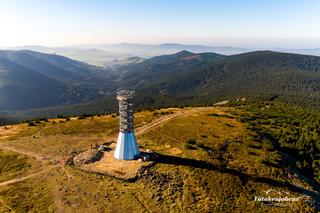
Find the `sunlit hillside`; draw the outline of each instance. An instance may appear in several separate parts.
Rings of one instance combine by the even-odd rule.
[[[319,197],[319,193],[315,191],[316,180],[300,171],[292,160],[279,150],[275,142],[253,129],[253,109],[264,111],[260,108],[236,107],[216,107],[197,108],[172,108],[146,111],[135,113],[135,124],[138,141],[141,150],[152,149],[158,156],[151,165],[138,171],[134,179],[124,180],[105,174],[85,171],[79,167],[69,165],[70,157],[89,149],[96,144],[110,143],[116,139],[118,128],[118,117],[115,113],[111,115],[61,119],[51,119],[47,121],[36,121],[24,124],[1,127],[0,138],[0,173],[0,209],[4,212],[10,211],[19,212],[33,211],[48,212],[84,212],[90,208],[90,212],[125,212],[129,211],[138,212],[252,212],[256,211],[277,212],[297,211],[312,212]],[[299,201],[280,203],[255,201],[256,197],[279,196],[278,192],[289,197],[299,197]],[[277,110],[277,106],[269,106],[269,109]],[[254,124],[257,128],[267,124]]]

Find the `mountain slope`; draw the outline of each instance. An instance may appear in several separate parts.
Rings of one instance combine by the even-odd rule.
[[[48,107],[58,105],[85,103],[102,96],[114,90],[113,75],[112,71],[102,68],[97,67],[81,62],[75,61],[65,57],[35,52],[26,50],[16,51],[0,51],[0,71],[1,75],[0,84],[0,96],[1,100],[0,107],[0,111],[11,110],[21,110]]]
[[[87,75],[91,73],[91,71],[102,70],[95,66],[94,66],[81,62],[70,59],[66,57],[54,54],[46,54],[38,52],[32,51],[28,51],[27,49],[26,53],[35,57],[36,58],[40,59],[56,66],[62,69],[64,69],[70,72],[75,73],[81,75]]]
[[[13,47],[9,49],[14,50],[31,50],[37,52],[52,54],[54,53],[55,54],[63,56],[70,58],[74,60],[82,61],[91,64],[101,66],[109,65],[110,62],[114,60],[127,58],[133,55],[129,54],[123,54],[116,52],[103,51],[103,50],[97,48],[69,47],[56,47],[34,46],[19,46],[17,47]]]
[[[73,77],[73,74],[70,72],[54,65],[43,60],[41,60],[35,57],[31,54],[28,54],[29,51],[1,51],[0,57],[33,70],[44,75],[55,78],[69,79]]]
[[[206,64],[210,61],[215,61],[222,60],[225,56],[213,53],[208,53],[196,54],[186,51],[182,51],[172,55],[157,56],[140,63],[121,67],[116,71],[120,75],[118,80],[121,87],[130,87],[134,85],[135,89],[142,88],[146,88],[149,90],[153,90],[158,88],[153,87],[151,85],[162,84],[173,79],[180,79],[184,75],[192,70],[197,70],[202,64]]]
[[[54,54],[49,54],[43,53],[27,50],[20,50],[16,51],[10,50],[0,50],[0,57],[4,58],[13,62],[21,65],[45,75],[55,78],[67,79],[76,80],[98,80],[102,77],[106,78],[108,75],[112,75],[112,73],[106,69],[70,59],[66,57]]]
[[[13,63],[6,59],[0,58],[0,109],[7,110],[14,110],[19,109],[19,106],[23,106],[25,108],[31,108],[35,106],[39,107],[43,107],[51,105],[55,105],[59,103],[58,98],[58,94],[65,88],[55,80],[38,73],[27,68]]]
[[[137,108],[163,106],[167,105],[208,104],[221,100],[243,97],[272,100],[276,99],[289,103],[315,108],[319,108],[320,86],[320,57],[267,51],[261,51],[229,56],[212,53],[193,53],[186,51],[182,51],[175,54],[159,56],[144,60],[137,63],[122,65],[114,67],[114,73],[109,74],[110,71],[102,70],[104,76],[100,77],[95,71],[91,71],[89,64],[88,78],[80,81],[76,80],[62,82],[67,86],[59,96],[59,106],[46,105],[51,108],[44,109],[34,106],[31,111],[22,112],[33,116],[46,115],[89,113],[102,113],[116,110],[115,90],[120,87],[136,89],[136,97],[135,104]],[[67,106],[61,104],[73,104]]]
[[[267,51],[260,51],[243,54],[230,56],[212,55],[207,56],[206,54],[178,53],[179,54],[188,54],[180,58],[175,55],[156,57],[145,61],[137,65],[123,67],[124,72],[120,79],[123,87],[131,87],[138,90],[137,93],[148,94],[155,97],[154,102],[161,96],[169,102],[171,98],[186,103],[207,103],[224,98],[236,97],[240,96],[263,97],[275,96],[283,98],[289,98],[299,103],[299,98],[312,100],[320,96],[320,57],[282,53]]]

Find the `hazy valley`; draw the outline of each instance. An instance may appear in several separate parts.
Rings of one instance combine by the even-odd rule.
[[[170,55],[157,56],[147,59],[135,58],[119,61],[116,66],[105,68],[87,64],[54,54],[47,54],[25,50],[10,51],[1,51],[0,58],[1,73],[0,90],[1,103],[0,112],[6,116],[30,118],[31,117],[55,117],[59,115],[71,115],[115,112],[116,108],[114,93],[117,88],[125,87],[137,90],[136,105],[138,109],[152,107],[182,105],[203,105],[228,99],[235,99],[242,97],[265,100],[278,100],[288,103],[292,103],[311,108],[318,109],[319,86],[319,77],[320,57],[268,51],[259,51],[228,56],[214,53],[194,53],[183,51]]]

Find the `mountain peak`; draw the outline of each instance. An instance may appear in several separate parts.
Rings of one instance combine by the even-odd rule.
[[[186,50],[181,50],[183,51],[180,51],[173,55],[177,56],[184,57],[185,57],[194,55],[195,54]]]

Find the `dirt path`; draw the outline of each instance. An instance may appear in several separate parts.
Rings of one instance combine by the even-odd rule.
[[[64,166],[60,166],[62,170],[63,170],[66,175],[68,179],[68,181],[71,181],[74,177],[74,176],[70,174],[70,173]]]
[[[3,186],[23,181],[36,176],[39,175],[44,174],[44,173],[49,171],[54,168],[61,167],[64,171],[69,179],[71,176],[68,172],[64,167],[64,161],[59,161],[59,159],[50,158],[50,159],[40,154],[31,152],[30,151],[26,151],[0,144],[0,149],[13,152],[31,157],[35,157],[34,158],[42,163],[42,170],[38,172],[33,173],[23,177],[19,177],[6,181],[0,183],[0,187]],[[56,189],[57,184],[52,184],[55,186],[54,189],[53,196],[54,194],[54,202],[56,207],[56,211],[60,213],[61,212],[63,212],[62,203],[62,201],[57,188]],[[59,162],[55,165],[47,165],[53,160],[57,162]]]
[[[49,161],[49,158],[48,160],[45,156],[41,155],[37,154],[39,153],[35,153],[23,150],[18,149],[10,146],[4,145],[0,143],[0,149],[13,152],[36,158],[37,160],[42,162],[45,161]]]
[[[154,120],[150,123],[137,128],[136,129],[136,135],[138,135],[142,134],[147,131],[154,127],[166,122],[167,122],[172,119],[176,117],[180,116],[187,113],[178,112],[178,113],[168,115],[160,117],[160,118]]]
[[[31,178],[40,174],[42,174],[58,166],[50,166],[49,168],[43,169],[43,170],[29,175],[22,177],[14,178],[10,180],[6,181],[0,183],[0,186],[3,186],[8,185],[14,183],[15,183],[26,180],[27,179]]]
[[[59,184],[57,184],[57,181],[52,178],[48,178],[47,180],[51,190],[52,196],[53,201],[56,209],[55,208],[55,212],[59,213],[63,213],[64,211],[64,207],[62,197],[63,197],[62,193],[59,189]],[[62,166],[61,168],[63,168]]]
[[[35,173],[22,177],[16,178],[6,181],[0,183],[0,187],[3,186],[19,182],[23,181],[36,176],[39,175],[43,174],[55,168],[60,167],[67,173],[68,179],[69,181],[69,176],[70,176],[67,171],[66,171],[62,165],[52,165],[46,168],[41,171]],[[62,201],[58,188],[57,189],[58,185],[56,183],[52,183],[53,187],[53,198],[56,208],[56,212],[60,213],[64,212]],[[6,207],[6,205],[3,200],[2,202],[4,206],[5,205]],[[8,207],[10,210],[9,206]]]
[[[198,107],[196,108],[192,108],[187,110],[183,112],[177,112],[173,114],[168,115],[160,117],[160,118],[154,120],[150,123],[137,128],[136,127],[135,133],[136,131],[136,135],[139,135],[144,133],[153,128],[155,128],[154,127],[169,121],[176,117],[184,115],[193,113],[199,111],[203,110],[204,109],[204,107]],[[206,109],[210,109],[213,107],[205,107],[205,108]]]
[[[64,168],[64,164],[65,160],[63,160],[56,158],[45,156],[41,154],[23,150],[13,147],[6,145],[0,144],[0,149],[6,150],[28,156],[33,157],[42,163],[44,167],[42,171],[39,171],[32,174],[26,175],[28,176],[14,178],[0,183],[0,186],[4,186],[10,184],[16,183],[36,176],[44,173],[54,168],[60,167],[66,175],[69,181],[75,178]],[[194,108],[181,112],[177,112],[173,114],[163,116],[145,125],[136,128],[136,134],[138,135],[142,134],[159,125],[169,121],[179,116],[180,116],[196,112],[197,111],[203,110],[203,106],[198,108]],[[56,184],[53,182],[51,183],[56,187],[53,187],[53,197],[57,212],[63,212],[63,205],[59,191]],[[47,164],[53,161],[58,162],[54,165]]]

